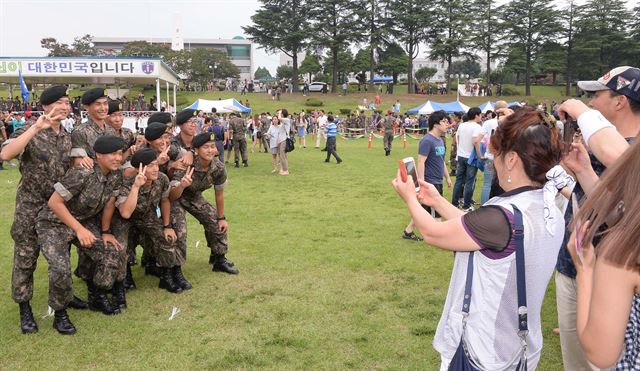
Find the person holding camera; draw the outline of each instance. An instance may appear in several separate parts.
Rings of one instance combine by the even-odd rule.
[[[556,255],[562,241],[564,225],[556,222],[561,216],[560,211],[555,205],[559,177],[554,178],[553,187],[545,187],[549,171],[558,171],[563,145],[557,129],[548,128],[545,117],[541,113],[528,109],[521,109],[511,115],[498,127],[491,140],[496,175],[505,193],[490,200],[480,208],[465,214],[441,196],[434,185],[421,180],[418,194],[412,181],[403,181],[400,171],[392,183],[397,192],[406,203],[417,228],[427,244],[455,252],[454,265],[445,305],[433,341],[434,348],[440,353],[441,363],[440,370],[447,370],[466,362],[485,370],[512,369],[523,366],[533,370],[539,362],[542,348],[541,309],[547,286],[553,272],[555,261],[548,257]],[[446,221],[438,222],[420,204],[434,208]]]

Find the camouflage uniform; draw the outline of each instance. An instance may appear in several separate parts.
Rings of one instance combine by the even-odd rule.
[[[227,234],[220,231],[218,227],[217,214],[216,208],[207,201],[202,193],[213,186],[215,190],[224,190],[227,177],[224,164],[215,158],[210,165],[208,170],[203,169],[199,162],[194,159],[194,171],[192,177],[192,184],[182,192],[182,196],[178,201],[184,210],[188,212],[193,216],[203,225],[208,246],[211,250],[212,254],[221,255],[227,254],[228,246]],[[179,181],[184,176],[185,171],[174,171],[173,181]],[[185,245],[185,254],[186,252],[186,243]]]
[[[260,120],[260,129],[262,133],[262,136],[261,141],[265,150],[265,152],[268,152],[269,148],[270,148],[269,141],[267,137],[267,133],[270,126],[270,122],[268,118],[263,116]]]
[[[33,293],[33,272],[35,271],[40,249],[38,243],[35,222],[36,218],[41,209],[46,208],[48,200],[53,192],[53,185],[58,181],[63,178],[70,165],[71,137],[61,126],[58,134],[51,128],[42,130],[31,139],[20,156],[20,171],[22,175],[17,190],[15,215],[11,230],[11,235],[15,243],[14,252],[14,261],[12,277],[12,297],[15,302],[20,303],[30,301]],[[25,125],[15,131],[5,145],[25,132],[32,125]]]
[[[159,173],[158,179],[152,183],[150,188],[140,187],[136,207],[130,218],[126,221],[120,217],[116,223],[116,228],[118,231],[118,240],[128,242],[129,232],[130,228],[133,227],[140,231],[144,231],[144,235],[149,238],[153,249],[152,254],[156,259],[157,264],[161,267],[168,267],[181,266],[184,261],[178,253],[177,255],[175,242],[171,242],[165,241],[163,223],[159,215],[159,210],[162,199],[169,197],[169,192],[172,185],[176,185],[178,183],[170,184],[168,177],[164,173]],[[132,177],[125,180],[123,185],[118,192],[116,203],[117,206],[125,202],[136,178]],[[126,254],[122,259],[118,276],[123,278],[126,274]]]
[[[120,133],[115,132],[115,135],[123,139],[125,143],[124,151],[135,145],[136,141],[136,136],[130,129],[123,127],[120,129]]]
[[[245,122],[240,118],[236,117],[231,120],[229,124],[231,130],[233,134],[234,163],[239,164],[239,157],[241,157],[244,164],[248,161],[247,152],[247,147],[245,133]]]
[[[105,176],[97,165],[91,170],[80,167],[71,168],[59,182],[54,185],[54,189],[65,201],[66,206],[73,217],[98,238],[90,248],[79,247],[78,251],[79,259],[85,261],[85,265],[79,265],[76,274],[84,280],[91,280],[99,289],[109,289],[113,285],[117,272],[119,257],[118,251],[112,246],[105,246],[101,239],[101,213],[108,200],[115,195],[115,191],[121,187],[121,178],[115,171]],[[76,246],[80,246],[74,231],[59,220],[49,207],[42,209],[38,215],[36,225],[38,236],[38,241],[43,253],[49,264],[49,305],[55,310],[65,309],[73,297],[71,274],[69,244],[73,242]]]
[[[98,137],[105,135],[112,135],[116,136],[115,130],[110,126],[106,124],[104,125],[104,129],[101,129],[90,117],[87,122],[81,124],[74,128],[71,136],[73,147],[71,151],[71,157],[84,157],[88,156],[94,160],[96,159],[95,153],[93,149],[93,145]]]
[[[385,117],[383,124],[384,130],[384,136],[383,140],[384,146],[385,151],[391,151],[392,147],[392,142],[394,138],[393,134],[393,123],[394,125],[396,119],[392,116],[388,115],[390,116]]]

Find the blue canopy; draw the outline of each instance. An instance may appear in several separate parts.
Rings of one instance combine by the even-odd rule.
[[[495,110],[495,105],[493,102],[489,101],[487,101],[487,102],[479,106],[479,107],[483,113],[484,113],[490,110],[492,111]]]
[[[453,101],[455,102],[443,103],[438,103],[438,109],[444,110],[445,112],[450,113],[460,112],[464,112],[466,113],[469,109],[470,108],[459,101]]]
[[[384,76],[374,75],[374,77],[371,81],[370,79],[369,82],[377,83],[392,82],[393,82],[393,77],[388,76]]]
[[[415,108],[409,109],[406,113],[411,115],[416,114],[430,114],[436,111],[440,110],[439,105],[439,103],[433,102],[432,102],[428,100],[428,101],[423,104],[422,105]]]

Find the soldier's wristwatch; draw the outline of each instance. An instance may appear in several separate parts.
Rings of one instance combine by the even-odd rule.
[[[102,229],[101,234],[113,234],[112,230],[110,229],[106,229],[108,230],[103,230]]]
[[[226,218],[223,214],[223,216],[219,216],[218,215],[217,220],[226,220]]]
[[[164,225],[163,228],[166,229],[173,229],[173,226],[170,224],[166,224],[168,225]]]

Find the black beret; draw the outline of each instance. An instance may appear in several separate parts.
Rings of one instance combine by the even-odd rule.
[[[198,112],[197,110],[193,109],[185,109],[183,110],[182,110],[176,114],[176,125],[181,125],[187,121],[191,118],[197,116]]]
[[[94,152],[102,154],[108,154],[116,152],[119,150],[123,150],[125,146],[125,142],[122,138],[111,135],[105,135],[98,137],[96,141],[93,146]]]
[[[107,97],[106,91],[102,88],[93,88],[93,89],[86,91],[82,96],[82,104],[86,105],[94,102],[98,99],[100,98]]]
[[[153,149],[149,148],[145,148],[136,152],[131,158],[130,162],[133,167],[138,168],[141,164],[144,166],[148,165],[152,162],[157,159],[157,152]]]
[[[172,117],[170,113],[166,112],[156,112],[149,117],[148,120],[149,123],[154,122],[164,123],[167,124],[171,123]]]
[[[163,136],[167,129],[167,125],[163,123],[155,122],[151,122],[145,130],[145,139],[149,141],[152,141],[157,139]]]
[[[40,97],[40,104],[45,105],[51,104],[63,97],[68,96],[67,90],[67,86],[58,85],[48,87],[48,88],[43,91]]]
[[[202,133],[195,136],[192,141],[192,147],[194,148],[198,148],[210,141],[215,141],[215,134],[213,133]]]
[[[110,101],[109,104],[108,114],[110,115],[113,113],[118,112],[122,110],[122,105],[119,101],[115,100],[114,101]]]

